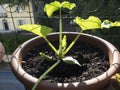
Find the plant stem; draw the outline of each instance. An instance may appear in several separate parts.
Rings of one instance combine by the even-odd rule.
[[[45,40],[48,44],[58,56],[58,51],[56,49],[52,44],[53,43],[49,42],[50,41],[46,38],[44,38]]]
[[[71,49],[78,39],[83,31],[82,29],[80,32],[72,42],[64,52],[63,55],[64,55]]]
[[[59,58],[62,58],[62,12],[60,11],[62,11],[60,7],[59,14],[59,33],[60,31],[59,40]]]
[[[54,64],[41,75],[38,80],[34,85],[32,89],[33,90],[35,90],[38,85],[45,76],[51,71],[59,64],[61,60],[56,60],[58,61]]]

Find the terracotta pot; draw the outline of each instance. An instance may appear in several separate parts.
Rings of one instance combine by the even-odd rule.
[[[101,75],[92,79],[81,82],[67,83],[49,83],[45,81],[42,81],[39,85],[37,89],[38,90],[102,90],[102,88],[108,85],[110,81],[112,76],[117,72],[120,66],[120,56],[118,51],[113,45],[106,41],[102,39],[95,36],[86,34],[82,34],[79,40],[85,41],[86,43],[91,44],[98,47],[99,48],[107,55],[109,56],[110,66],[110,68],[105,72]],[[12,58],[11,59],[11,67],[15,75],[18,79],[19,80],[23,83],[26,89],[27,90],[31,90],[31,89],[33,85],[38,79],[33,77],[27,73],[22,69],[22,59],[28,51],[32,49],[32,48],[45,42],[43,38],[37,37],[34,38],[29,40],[24,43],[17,48],[13,54]],[[52,41],[54,41],[58,40],[59,36],[58,33],[52,33],[54,34],[50,34],[47,38]],[[62,33],[67,35],[67,39],[72,40],[73,40],[78,33],[72,32],[70,33]]]
[[[0,62],[1,62],[3,57],[5,53],[5,50],[3,45],[0,41]]]

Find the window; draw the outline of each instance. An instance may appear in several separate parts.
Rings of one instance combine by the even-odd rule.
[[[3,19],[2,21],[4,29],[5,30],[9,30],[9,28],[7,20]]]

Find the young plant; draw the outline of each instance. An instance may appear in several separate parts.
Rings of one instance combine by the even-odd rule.
[[[43,73],[33,87],[32,90],[35,90],[40,81],[52,70],[62,61],[69,64],[75,64],[79,66],[81,66],[81,65],[77,60],[70,56],[65,56],[73,46],[76,42],[80,36],[83,31],[88,30],[102,28],[100,29],[105,28],[109,28],[115,26],[120,26],[120,22],[114,22],[114,23],[108,20],[104,20],[102,23],[101,21],[98,17],[92,16],[91,16],[87,19],[81,19],[81,18],[77,16],[73,21],[81,27],[81,29],[79,33],[76,37],[67,48],[67,38],[65,34],[63,37],[62,32],[62,9],[65,8],[69,10],[71,10],[76,7],[75,3],[71,3],[67,1],[64,1],[60,3],[59,1],[56,1],[52,2],[50,4],[46,4],[44,8],[44,11],[48,14],[46,15],[50,18],[55,11],[59,10],[59,47],[57,50],[54,46],[46,37],[46,36],[52,32],[52,28],[50,28],[46,26],[34,24],[30,25],[32,24],[28,24],[24,25],[18,27],[23,30],[29,31],[40,36],[45,40],[55,53],[58,57],[58,59],[56,63],[54,64],[47,70]],[[40,52],[40,56],[46,59],[47,60],[52,60],[52,56],[45,55],[44,53]]]

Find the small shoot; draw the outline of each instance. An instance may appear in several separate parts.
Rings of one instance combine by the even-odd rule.
[[[39,52],[40,56],[46,60],[52,60],[52,57],[47,55],[44,53],[40,52],[40,54]]]
[[[101,25],[101,28],[110,28],[111,26],[111,21],[107,20],[104,20]]]
[[[64,51],[66,49],[67,45],[67,38],[65,34],[62,41],[62,50]]]

